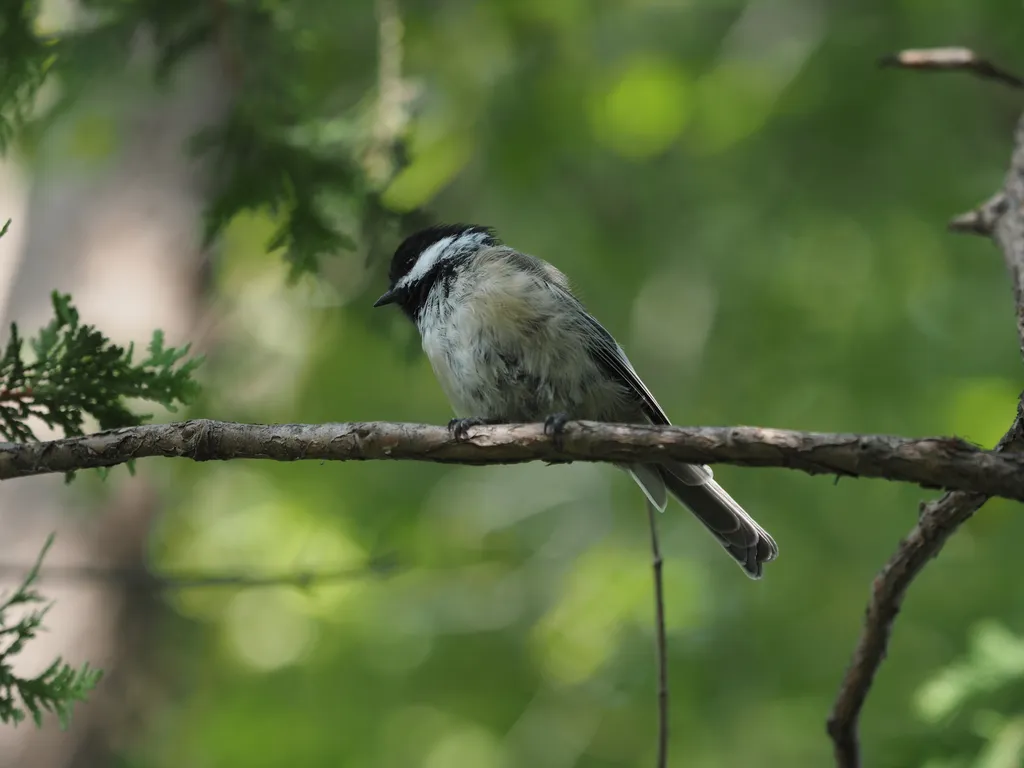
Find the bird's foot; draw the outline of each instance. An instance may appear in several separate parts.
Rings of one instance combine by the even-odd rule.
[[[551,438],[556,449],[560,451],[563,449],[565,428],[570,419],[566,413],[557,413],[548,416],[544,422],[544,431],[545,435]],[[560,461],[551,463],[569,463]]]
[[[449,431],[454,438],[458,441],[463,441],[468,439],[468,430],[472,427],[476,426],[497,423],[492,420],[478,417],[469,417],[467,418],[454,418],[449,421],[448,426]]]

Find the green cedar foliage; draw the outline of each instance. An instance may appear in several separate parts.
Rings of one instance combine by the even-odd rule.
[[[42,726],[44,711],[57,714],[62,728],[67,728],[75,701],[83,701],[100,679],[103,672],[89,668],[88,662],[77,669],[58,658],[39,674],[31,677],[24,677],[14,672],[12,660],[41,629],[44,617],[51,606],[34,587],[42,560],[53,541],[51,534],[36,562],[18,588],[0,602],[0,723],[21,723],[29,713],[37,726]],[[10,614],[16,611],[21,614],[13,624]]]
[[[141,399],[157,403],[172,411],[180,404],[188,404],[197,394],[198,386],[192,377],[202,358],[195,358],[182,362],[190,350],[188,345],[178,348],[165,346],[162,331],[154,331],[145,357],[136,363],[134,346],[122,347],[113,343],[93,326],[81,324],[77,310],[70,304],[70,296],[54,292],[52,296],[55,318],[28,343],[33,355],[26,360],[25,344],[15,323],[11,325],[10,337],[0,362],[0,434],[9,441],[24,442],[37,439],[27,420],[34,417],[69,436],[82,435],[85,418],[93,417],[101,430],[142,424],[151,415],[132,412],[125,402],[130,399]]]
[[[94,419],[102,430],[137,425],[150,417],[129,410],[127,400],[146,400],[174,411],[178,405],[190,403],[199,389],[192,376],[202,359],[185,359],[190,347],[165,347],[162,331],[155,331],[144,358],[136,362],[133,345],[125,348],[113,343],[93,326],[82,324],[69,296],[54,292],[52,298],[55,317],[26,345],[15,323],[11,325],[10,336],[0,361],[0,436],[13,443],[37,440],[29,421],[36,419],[68,436],[82,435],[86,418]],[[42,560],[52,541],[50,536],[37,561],[19,587],[0,602],[0,723],[20,723],[29,713],[38,727],[45,711],[57,714],[62,727],[66,727],[75,701],[81,701],[99,680],[102,673],[86,664],[77,670],[58,658],[37,676],[23,677],[15,672],[12,661],[37,633],[50,606],[34,587]],[[0,237],[8,230],[9,220],[0,229]]]

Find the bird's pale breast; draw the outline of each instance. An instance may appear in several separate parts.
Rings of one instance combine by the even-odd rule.
[[[601,373],[589,353],[581,326],[573,315],[558,304],[559,299],[546,282],[532,275],[497,264],[474,285],[465,285],[460,295],[443,298],[440,293],[430,298],[437,310],[424,313],[420,325],[423,346],[439,382],[458,415],[517,421],[540,420],[554,413],[566,413],[575,418],[609,418],[608,410],[621,400],[621,396]]]

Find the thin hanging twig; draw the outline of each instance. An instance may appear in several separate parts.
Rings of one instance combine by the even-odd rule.
[[[667,651],[666,628],[664,613],[663,566],[657,527],[657,511],[648,500],[646,504],[650,529],[653,573],[654,579],[656,651],[658,674],[658,747],[657,768],[666,768],[669,738],[669,692],[667,668]]]

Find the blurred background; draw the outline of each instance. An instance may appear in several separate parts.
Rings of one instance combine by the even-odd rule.
[[[999,254],[986,240],[946,234],[945,222],[1000,187],[1021,98],[991,82],[878,69],[877,58],[902,48],[965,44],[1020,72],[1022,8],[1015,2],[763,0],[292,0],[55,0],[4,4],[0,41],[11,129],[0,181],[0,220],[14,219],[0,246],[0,315],[30,331],[48,320],[51,289],[70,291],[84,318],[120,341],[146,341],[153,327],[205,354],[203,399],[182,416],[261,422],[385,420],[444,423],[451,415],[410,324],[396,311],[369,308],[386,284],[386,262],[404,229],[432,219],[492,224],[510,245],[553,261],[617,338],[677,423],[966,437],[989,446],[1009,427],[1022,383],[1011,296]],[[104,667],[107,676],[64,733],[54,723],[0,730],[2,766],[354,766],[464,768],[648,766],[654,763],[656,715],[651,582],[645,512],[629,478],[605,466],[446,467],[408,462],[288,465],[147,460],[135,476],[22,479],[0,487],[0,574],[12,585],[56,530],[42,588],[57,603],[22,663],[41,668],[56,655]],[[857,637],[872,580],[931,494],[911,486],[719,466],[715,474],[779,541],[781,557],[753,584],[686,512],[671,507],[662,518],[672,699],[672,764],[694,768],[830,765],[825,720]],[[990,501],[912,587],[862,721],[866,765],[1005,768],[1024,764],[1024,584],[1018,574],[1024,516],[1008,502]],[[162,585],[162,574],[290,574],[325,573],[308,588]],[[46,73],[41,89],[12,90],[11,83]]]

